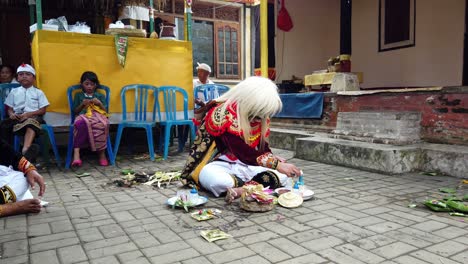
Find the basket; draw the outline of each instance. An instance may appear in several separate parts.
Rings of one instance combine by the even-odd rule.
[[[263,212],[272,210],[274,207],[275,206],[273,202],[271,203],[266,204],[260,203],[255,200],[251,201],[250,202],[248,198],[246,198],[245,192],[244,192],[241,197],[240,202],[240,208],[247,211],[254,212]]]

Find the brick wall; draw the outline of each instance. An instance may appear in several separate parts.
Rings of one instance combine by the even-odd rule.
[[[408,111],[421,113],[421,139],[429,142],[468,145],[468,87],[448,87],[438,91],[413,92],[399,93],[380,93],[356,96],[346,96],[329,93],[325,96],[324,103],[324,111],[321,119],[287,119],[273,118],[273,126],[302,126],[307,129],[314,130],[331,131],[336,128],[337,116],[339,112],[389,111]]]

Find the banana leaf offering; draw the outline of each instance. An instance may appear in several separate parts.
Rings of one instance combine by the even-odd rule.
[[[450,212],[453,210],[449,208],[446,203],[434,199],[432,200],[427,200],[423,202],[427,207],[433,211],[440,212]]]
[[[232,237],[232,236],[218,229],[214,229],[216,230],[205,230],[200,232],[200,235],[208,241],[211,242],[222,239],[226,239]]]
[[[455,211],[463,213],[468,213],[468,206],[466,205],[462,202],[458,202],[453,200],[450,200],[446,202],[446,204],[449,208],[454,210]]]

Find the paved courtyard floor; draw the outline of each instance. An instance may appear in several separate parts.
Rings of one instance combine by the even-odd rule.
[[[291,158],[293,153],[279,150],[280,155],[287,157],[304,171],[306,185],[315,192],[315,199],[307,201],[299,208],[288,209],[277,206],[274,210],[264,213],[249,213],[241,211],[237,203],[226,205],[223,199],[209,196],[209,201],[203,208],[217,208],[222,210],[222,217],[199,223],[182,210],[169,207],[165,204],[167,199],[175,195],[177,188],[174,184],[165,190],[141,185],[130,188],[122,188],[109,184],[112,178],[118,177],[122,169],[131,168],[136,170],[169,171],[181,169],[185,161],[186,153],[171,156],[165,161],[138,160],[131,156],[121,158],[116,167],[98,167],[94,155],[78,170],[60,170],[55,167],[45,168],[41,172],[48,183],[44,199],[51,204],[38,215],[18,216],[0,219],[0,263],[11,264],[24,263],[39,264],[72,263],[130,263],[134,264],[151,263],[161,264],[166,263],[202,264],[213,263],[379,263],[430,263],[439,264],[468,263],[468,218],[453,217],[445,213],[434,213],[419,205],[415,208],[409,208],[408,204],[421,201],[429,197],[442,197],[437,188],[446,187],[457,188],[462,180],[456,178],[415,174],[392,176],[306,161]],[[234,237],[209,243],[200,236],[200,230],[220,228]],[[89,177],[77,178],[76,173],[89,172]],[[468,192],[465,184],[458,189],[459,193]]]

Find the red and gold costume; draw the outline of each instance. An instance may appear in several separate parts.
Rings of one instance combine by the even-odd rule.
[[[255,120],[250,123],[251,127],[251,131],[246,144],[243,138],[243,132],[239,127],[235,106],[233,103],[222,113],[222,105],[215,106],[208,112],[205,121],[206,130],[209,134],[215,137],[215,142],[220,153],[224,154],[233,160],[239,159],[239,160],[248,165],[262,166],[267,168],[276,169],[278,163],[278,159],[274,157],[267,143],[266,142],[263,151],[259,150],[259,146],[261,137],[261,122]],[[267,127],[264,137],[268,138],[270,131]],[[269,125],[269,121],[268,119],[267,125]]]
[[[234,187],[239,187],[245,184],[253,181],[261,184],[266,187],[275,188],[282,186],[286,182],[287,176],[276,171],[279,161],[272,153],[266,141],[262,150],[260,144],[261,142],[262,124],[261,120],[255,120],[250,123],[251,129],[247,142],[244,139],[243,132],[240,127],[235,103],[224,108],[222,104],[210,102],[207,106],[208,110],[200,127],[182,176],[191,174],[191,179],[198,183],[211,192],[216,196],[218,196],[229,188]],[[217,150],[217,155],[204,153],[212,149],[215,145]],[[268,138],[270,132],[268,127],[265,131],[264,138]]]

